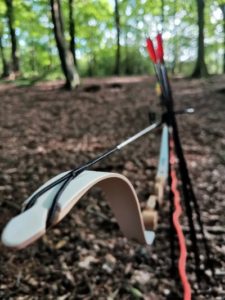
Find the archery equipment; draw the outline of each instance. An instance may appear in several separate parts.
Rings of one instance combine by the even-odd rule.
[[[193,113],[193,109],[189,108],[184,110],[174,111],[172,93],[164,61],[164,53],[161,33],[156,36],[157,44],[156,51],[151,39],[147,37],[147,48],[154,67],[158,83],[158,91],[162,106],[162,114],[160,119],[96,158],[79,167],[67,172],[60,174],[49,181],[36,191],[25,201],[23,211],[6,225],[2,235],[2,240],[5,245],[12,248],[21,249],[29,245],[43,235],[49,227],[55,225],[65,216],[87,191],[97,185],[102,188],[124,235],[143,244],[152,244],[155,235],[152,230],[156,228],[158,217],[158,211],[163,201],[166,186],[168,185],[171,207],[171,220],[177,233],[180,248],[179,271],[184,290],[184,300],[191,299],[191,290],[185,269],[187,253],[184,236],[178,219],[181,213],[180,196],[177,187],[177,178],[175,164],[175,152],[178,159],[179,171],[181,179],[184,201],[189,222],[191,239],[195,257],[196,269],[196,277],[200,278],[200,260],[196,232],[193,219],[193,212],[195,212],[197,221],[201,231],[208,261],[210,261],[210,253],[205,236],[199,208],[192,186],[181,144],[175,114]],[[92,171],[88,170],[93,165],[125,147],[161,125],[163,126],[159,161],[155,184],[155,193],[147,200],[147,207],[141,215],[139,203],[133,187],[126,177],[113,173]],[[174,257],[174,244],[173,237],[174,229],[171,229],[171,247],[172,257]]]
[[[151,195],[147,201],[145,210],[142,213],[144,221],[145,227],[148,229],[155,230],[157,226],[158,222],[158,205],[161,205],[163,200],[165,187],[167,183],[169,160],[168,162],[169,157],[168,144],[168,126],[164,124],[163,128],[161,141],[159,161],[158,166],[157,173],[155,181],[155,192]]]
[[[168,181],[170,189],[171,217],[172,223],[177,233],[180,248],[179,271],[184,290],[184,299],[191,299],[191,291],[185,270],[186,262],[186,253],[187,253],[184,236],[179,221],[179,217],[181,213],[180,200],[180,196],[176,186],[177,182],[176,174],[174,164],[175,155],[174,150],[175,149],[178,160],[180,177],[181,177],[183,196],[189,223],[192,246],[194,252],[196,269],[195,269],[198,282],[200,281],[200,258],[199,249],[194,221],[194,214],[195,212],[197,222],[201,232],[207,259],[205,263],[205,266],[211,262],[210,252],[205,235],[202,221],[200,211],[197,200],[194,193],[182,147],[179,135],[175,114],[172,93],[167,73],[166,67],[164,63],[164,56],[162,35],[158,34],[156,38],[157,44],[156,50],[155,50],[152,39],[147,38],[146,43],[147,48],[150,58],[153,63],[157,79],[160,89],[159,89],[162,107],[165,112],[165,117],[164,121],[167,125],[169,129],[169,141],[171,146],[169,156],[170,158],[169,171],[170,169]],[[172,264],[174,264],[174,240],[173,242],[174,231],[172,227],[171,232],[171,250]],[[178,111],[178,113],[184,113],[182,112],[192,113],[194,109],[187,109],[184,111]],[[158,199],[158,204],[160,204],[160,199]]]
[[[90,171],[85,171],[76,176],[76,180],[71,181],[60,197],[57,202],[57,207],[51,221],[51,226],[56,224],[61,221],[72,208],[82,197],[86,193],[93,187],[97,186],[101,188],[106,196],[108,203],[114,214],[122,232],[127,238],[132,239],[142,244],[152,244],[155,235],[153,231],[145,230],[141,215],[139,202],[137,196],[133,187],[126,177],[118,174],[113,173]],[[46,233],[46,224],[48,216],[48,212],[52,204],[52,199],[58,192],[63,184],[63,182],[55,186],[41,195],[34,205],[17,216],[10,221],[5,228],[2,235],[2,241],[7,246],[16,249],[21,249],[26,247]],[[68,171],[55,177],[45,184],[26,201],[25,206],[37,192],[50,184],[68,174]]]
[[[171,187],[171,191],[173,195],[174,201],[173,208],[174,206],[173,218],[173,222],[174,228],[176,231],[178,239],[180,251],[180,255],[178,265],[179,272],[182,283],[182,284],[184,291],[184,300],[188,300],[191,299],[191,287],[187,277],[186,268],[187,252],[185,240],[185,237],[183,233],[182,228],[179,221],[179,218],[182,214],[182,209],[180,201],[180,194],[178,189],[177,188],[178,182],[176,174],[176,166],[175,168],[176,161],[176,157],[174,151],[174,144],[172,139],[170,139],[170,167]]]
[[[88,162],[80,167],[67,172],[62,173],[50,180],[30,196],[23,204],[23,211],[16,217],[11,220],[6,226],[2,234],[2,242],[7,246],[17,249],[21,249],[29,245],[45,234],[47,228],[59,222],[72,208],[86,192],[96,185],[100,186],[104,191],[122,231],[126,237],[133,239],[143,244],[152,244],[155,235],[153,231],[145,230],[140,210],[139,202],[135,193],[134,189],[128,179],[124,176],[113,173],[87,171],[87,169],[103,159],[120,150],[161,125],[161,120],[149,126],[115,146],[98,157]]]
[[[157,89],[161,100],[161,105],[165,112],[164,124],[164,128],[168,125],[169,133],[167,129],[167,137],[166,135],[167,142],[164,146],[164,150],[167,154],[167,159],[169,156],[169,185],[170,191],[171,215],[174,208],[175,210],[173,214],[173,225],[177,233],[180,249],[180,253],[179,264],[178,268],[184,292],[184,300],[191,300],[191,289],[188,280],[186,272],[186,263],[187,253],[185,240],[179,220],[179,216],[181,215],[180,196],[176,186],[177,182],[175,167],[174,168],[175,160],[175,156],[173,147],[174,141],[174,129],[176,132],[176,120],[174,115],[173,102],[171,94],[171,91],[165,66],[164,63],[164,54],[161,34],[158,34],[156,38],[157,42],[157,46],[156,51],[154,47],[153,42],[150,38],[147,38],[146,42],[149,55],[154,65],[157,80],[160,88]],[[158,206],[162,205],[162,199],[165,182],[161,183],[161,185],[158,185],[156,180],[156,190],[158,187],[158,196],[160,192],[162,194],[157,198]],[[174,244],[171,240],[172,244],[173,260],[174,258]],[[172,237],[173,239],[173,231],[171,230]],[[174,200],[174,204],[173,204],[172,200]],[[170,150],[169,147],[169,142],[170,144]],[[169,217],[172,218],[172,215]],[[168,169],[167,172],[168,175]]]

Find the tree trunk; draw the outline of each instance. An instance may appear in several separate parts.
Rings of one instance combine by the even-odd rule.
[[[69,0],[69,24],[70,42],[70,50],[73,56],[75,66],[77,67],[76,50],[75,30],[74,12],[74,0]]]
[[[223,30],[224,40],[223,42],[224,46],[223,61],[223,73],[225,73],[225,4],[221,4],[223,5],[220,5],[221,11],[222,9],[223,19]]]
[[[51,8],[52,19],[54,27],[54,33],[60,59],[62,70],[65,76],[66,80],[65,87],[69,89],[72,89],[79,85],[79,76],[76,70],[73,59],[73,56],[71,52],[67,47],[64,35],[63,25],[63,21],[61,9],[60,0],[50,0]]]
[[[36,57],[35,45],[33,41],[33,39],[31,39],[31,43],[30,58],[30,66],[33,73],[35,73],[36,69],[36,64],[35,55]]]
[[[176,20],[177,8],[177,0],[174,0],[174,4],[173,21],[173,30],[174,34],[173,43],[173,59],[172,63],[171,70],[172,75],[176,74],[175,73],[178,57],[178,48],[177,31],[177,26],[175,20]]]
[[[95,73],[96,75],[96,55],[94,51],[92,51],[92,54],[91,52],[90,57],[88,65],[88,76],[90,77],[94,76]]]
[[[197,1],[198,19],[198,31],[199,29],[198,38],[198,50],[197,59],[196,63],[195,68],[192,75],[193,78],[198,78],[203,77],[208,75],[207,67],[206,66],[205,62],[204,35],[204,7],[205,5],[204,0],[195,0]]]
[[[126,27],[125,36],[125,74],[128,75],[129,75],[129,55],[128,40],[128,30]]]
[[[115,8],[114,13],[115,17],[116,35],[117,47],[116,51],[115,64],[114,74],[117,75],[121,74],[120,73],[120,59],[121,55],[120,50],[120,22],[119,7],[118,0],[115,0]]]
[[[5,0],[6,6],[7,8],[6,13],[8,21],[9,30],[11,39],[11,50],[12,64],[12,68],[15,73],[19,72],[19,61],[17,45],[17,41],[14,23],[14,15],[13,0]]]
[[[164,31],[165,16],[164,9],[165,4],[165,0],[161,0],[161,21],[162,31]]]
[[[7,63],[6,58],[5,60],[4,49],[2,43],[2,38],[0,35],[0,55],[2,63],[3,69],[3,71],[1,75],[1,78],[5,78],[5,77],[9,76],[9,65]]]

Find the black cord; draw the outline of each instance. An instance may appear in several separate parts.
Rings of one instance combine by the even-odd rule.
[[[57,209],[57,205],[58,201],[62,194],[65,190],[66,188],[69,184],[76,176],[75,177],[72,173],[71,176],[66,179],[60,188],[57,192],[53,199],[50,209],[49,208],[46,224],[46,229],[52,225]]]
[[[25,206],[24,210],[26,210],[32,207],[36,202],[38,198],[51,189],[55,186],[63,182],[63,181],[68,182],[66,181],[72,177],[74,177],[74,178],[83,171],[85,170],[94,164],[108,156],[119,149],[116,148],[118,147],[114,147],[96,158],[81,166],[73,169],[66,174],[60,178],[51,183],[43,188],[35,194],[34,195]]]
[[[199,282],[200,280],[200,257],[197,239],[196,229],[195,228],[193,218],[193,207],[196,214],[198,223],[202,236],[208,263],[214,275],[214,272],[211,259],[210,251],[205,235],[199,207],[196,196],[195,196],[189,174],[181,143],[173,105],[173,100],[172,93],[169,82],[166,70],[164,66],[162,66],[161,70],[165,74],[160,77],[164,79],[164,84],[162,84],[164,88],[163,92],[164,104],[166,106],[168,115],[167,116],[168,119],[166,120],[173,129],[173,137],[176,151],[179,162],[179,168],[181,177],[183,194],[189,224],[192,244],[193,249],[195,258],[196,272],[196,276]],[[192,209],[191,202],[194,204]]]

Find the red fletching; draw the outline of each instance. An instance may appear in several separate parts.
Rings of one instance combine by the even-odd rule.
[[[160,63],[163,63],[164,56],[163,45],[162,35],[160,32],[159,35],[158,33],[156,37],[157,43],[157,47],[156,51],[157,59]]]
[[[156,62],[156,56],[152,40],[150,38],[146,38],[146,44],[147,48],[150,58],[155,65]]]

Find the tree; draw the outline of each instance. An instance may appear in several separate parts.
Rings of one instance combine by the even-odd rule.
[[[197,4],[198,20],[198,48],[197,59],[194,71],[193,70],[192,77],[195,78],[199,78],[208,75],[208,73],[205,61],[205,57],[204,38],[204,23],[205,25],[204,18],[204,12],[205,4],[204,0],[196,0]]]
[[[2,66],[3,70],[1,76],[3,78],[9,76],[9,67],[5,57],[4,50],[2,42],[2,37],[0,34],[0,55],[2,63]]]
[[[177,0],[174,0],[173,15],[174,15],[173,26],[174,33],[173,44],[174,45],[173,48],[173,59],[171,68],[171,72],[174,76],[175,72],[176,66],[178,58],[178,47],[177,30],[176,22],[177,6]]]
[[[120,30],[121,32],[120,25],[120,20],[119,9],[119,5],[118,0],[115,0],[115,6],[114,13],[115,17],[116,35],[116,51],[115,62],[115,66],[114,73],[117,75],[119,75],[120,71],[120,59],[121,55],[120,46]]]
[[[161,0],[161,19],[162,31],[164,28],[165,18],[165,14],[164,10],[165,6],[165,0]]]
[[[58,50],[59,55],[62,69],[66,79],[65,87],[69,89],[72,89],[79,85],[79,76],[76,70],[74,63],[73,56],[71,52],[67,47],[64,34],[64,29],[62,13],[61,9],[60,0],[50,0],[51,8],[52,19],[54,27],[54,34],[56,43]]]
[[[162,23],[165,36],[165,45],[168,63],[171,67],[172,73],[177,71],[187,75],[193,71],[196,63],[194,49],[196,44],[192,33],[197,29],[197,9],[194,5],[198,0],[184,1],[179,0],[135,1],[115,0],[79,1],[72,0],[54,1],[60,3],[63,20],[58,22],[60,31],[65,26],[62,39],[65,44],[62,48],[73,56],[74,64],[78,61],[80,74],[84,76],[102,76],[116,74],[141,74],[150,68],[150,62],[146,59],[145,38],[146,33],[153,36],[160,26],[155,24]],[[67,64],[62,62],[57,50],[57,45],[52,24],[52,16],[50,8],[50,1],[37,1],[5,0],[0,2],[0,25],[2,29],[0,33],[2,45],[0,56],[0,64],[1,74],[6,62],[13,72],[13,59],[16,66],[16,55],[12,55],[12,52],[17,54],[19,48],[19,65],[20,73],[27,77],[31,77],[48,72],[47,79],[63,77],[62,66]],[[204,34],[208,44],[205,48],[205,58],[209,72],[221,71],[222,65],[218,58],[225,47],[225,36],[221,41],[222,14],[218,14],[218,7],[224,10],[223,5],[225,0],[207,1],[200,0],[200,4],[205,2],[204,15],[205,20],[204,27]],[[13,31],[11,36],[8,21],[10,15],[15,18],[11,22]],[[204,54],[199,54],[198,66]],[[12,50],[11,44],[16,45],[17,51]],[[199,46],[199,52],[204,51],[204,47]],[[201,37],[201,29],[198,36]]]
[[[219,6],[222,12],[223,18],[223,33],[224,37],[223,46],[224,50],[222,51],[224,51],[223,56],[223,73],[225,73],[225,3],[221,3],[220,6]]]
[[[77,67],[76,50],[75,32],[75,28],[74,13],[74,0],[70,0],[68,1],[69,13],[69,24],[70,42],[70,50],[73,56],[75,66]]]
[[[14,13],[13,0],[5,0],[6,7],[7,7],[6,11],[7,21],[8,19],[8,24],[11,40],[11,49],[12,65],[12,69],[15,73],[19,72],[19,63],[18,50],[16,33],[15,28]]]

